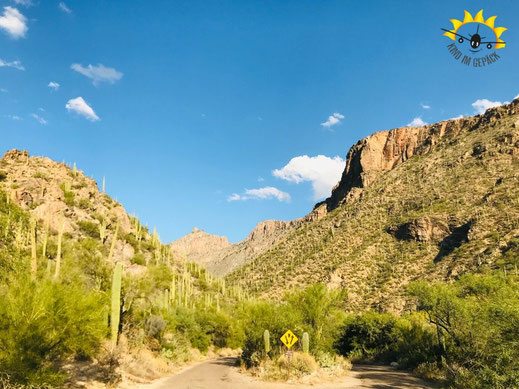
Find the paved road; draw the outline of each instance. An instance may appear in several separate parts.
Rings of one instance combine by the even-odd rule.
[[[314,386],[295,384],[261,382],[241,373],[235,366],[236,358],[220,358],[222,359],[208,361],[191,367],[176,375],[159,381],[145,387],[149,389],[295,389],[300,388],[323,389],[388,389],[392,388],[401,389],[419,388],[428,389],[431,388],[418,379],[404,372],[396,371],[387,367],[360,365],[355,366],[349,376],[337,382]]]

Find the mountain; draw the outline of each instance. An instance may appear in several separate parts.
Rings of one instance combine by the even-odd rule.
[[[287,289],[300,287],[318,281],[348,289],[351,310],[374,309],[404,310],[406,305],[405,288],[409,282],[416,279],[437,280],[451,280],[466,272],[483,272],[495,268],[515,269],[519,247],[519,157],[519,99],[509,104],[488,110],[484,115],[449,120],[422,127],[408,127],[378,132],[360,141],[349,150],[345,169],[340,181],[333,190],[331,197],[315,206],[314,212],[319,212],[320,217],[300,223],[277,237],[274,244],[263,250],[248,263],[227,276],[229,282],[246,288],[253,293],[271,297],[280,296]]]
[[[223,276],[248,263],[282,240],[283,237],[291,231],[298,228],[305,223],[317,220],[326,213],[325,207],[317,207],[310,213],[302,218],[291,221],[268,220],[258,223],[256,226],[244,240],[238,243],[230,244],[226,237],[218,236],[209,234],[196,228],[189,234],[173,242],[169,246],[174,255],[185,257],[190,261],[203,265],[209,271],[218,276]]]

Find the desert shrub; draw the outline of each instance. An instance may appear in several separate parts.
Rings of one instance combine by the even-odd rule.
[[[184,334],[174,333],[170,333],[165,335],[162,342],[162,346],[161,355],[170,361],[175,362],[184,362],[188,361],[190,357],[189,353],[190,343],[188,338]]]
[[[465,275],[453,284],[440,283],[430,284],[421,281],[410,285],[410,293],[417,299],[418,309],[426,312],[430,322],[436,329],[438,346],[437,359],[441,361],[451,385],[468,389],[485,388],[519,388],[519,350],[516,345],[519,334],[519,284],[515,277],[508,277],[502,274],[491,275]]]
[[[92,222],[86,221],[78,221],[77,223],[81,231],[91,238],[99,238],[99,228],[98,224]]]
[[[359,315],[353,315],[348,318],[342,330],[342,334],[335,345],[338,351],[343,355],[360,361],[371,362],[382,362],[386,363],[397,362],[404,367],[413,368],[424,362],[434,362],[437,348],[434,329],[427,323],[422,315],[412,315],[399,318],[390,314],[383,314],[372,312],[366,312]]]
[[[131,262],[132,264],[136,264],[138,265],[145,266],[146,264],[146,259],[142,253],[137,253],[132,257]]]
[[[345,290],[341,289],[329,289],[323,284],[317,283],[307,287],[301,291],[292,292],[285,297],[287,304],[294,307],[298,312],[301,318],[305,331],[309,332],[310,338],[310,350],[314,353],[318,351],[329,352],[333,352],[333,345],[339,334],[340,328],[346,316],[344,312],[347,302],[347,295]]]
[[[7,179],[7,175],[4,171],[0,171],[0,181],[5,181]]]
[[[121,239],[122,239],[132,246],[134,249],[135,250],[137,251],[139,246],[139,242],[138,242],[136,237],[132,233],[128,233],[123,235],[122,235]]]
[[[309,354],[304,353],[300,352],[294,352],[290,362],[290,366],[291,372],[295,372],[296,376],[301,376],[310,374],[318,369],[318,365],[314,358]],[[282,354],[278,359],[278,366],[284,369],[288,369],[288,359],[286,355]]]
[[[341,355],[359,360],[372,362],[377,361],[387,361],[395,360],[396,354],[392,346],[394,346],[393,331],[397,318],[389,314],[381,314],[373,312],[366,312],[359,315],[353,315],[349,316],[342,330],[342,333],[335,345]]]
[[[91,208],[92,206],[92,204],[89,199],[85,198],[83,198],[78,201],[78,207],[82,209],[87,210]]]
[[[161,338],[164,331],[166,329],[167,323],[161,316],[155,315],[151,315],[146,319],[145,326],[145,332],[147,336],[152,337],[159,339]]]
[[[89,357],[94,355],[106,330],[103,317],[104,300],[96,293],[89,292],[75,285],[60,284],[49,281],[34,283],[24,277],[17,279],[12,277],[9,282],[0,287],[0,294],[4,297],[0,309],[0,371],[7,372],[15,382],[37,385],[59,385],[65,377],[57,370],[56,363],[71,355]]]
[[[71,191],[66,191],[64,190],[63,192],[64,198],[63,200],[66,205],[71,208],[74,207],[75,203],[75,194]]]
[[[289,329],[302,335],[303,330],[297,331],[297,328],[301,329],[301,319],[291,306],[284,304],[280,305],[262,300],[257,300],[243,303],[238,314],[238,320],[242,321],[244,330],[245,340],[241,358],[247,367],[257,366],[262,358],[266,357],[263,338],[264,331],[268,329],[270,333],[271,351],[267,354],[271,358],[277,358],[281,353],[283,346],[279,338]]]

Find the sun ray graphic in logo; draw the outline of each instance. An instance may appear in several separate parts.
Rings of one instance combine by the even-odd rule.
[[[474,53],[480,51],[480,45],[486,45],[487,49],[499,49],[504,48],[506,44],[500,37],[507,28],[503,27],[494,27],[496,16],[492,16],[485,20],[483,14],[483,10],[480,10],[474,18],[469,12],[465,10],[465,15],[463,21],[455,19],[449,19],[453,25],[453,30],[441,29],[446,32],[443,35],[453,40],[457,40],[461,45],[465,41],[469,42],[471,47],[470,51]],[[477,25],[473,26],[474,30],[472,35],[467,33],[468,37],[464,35],[460,29],[470,23],[477,23]],[[481,36],[479,31],[481,26],[485,26],[492,31],[496,38]]]

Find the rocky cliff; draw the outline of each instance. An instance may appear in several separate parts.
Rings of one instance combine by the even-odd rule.
[[[462,128],[466,127],[472,119],[460,119],[447,121],[424,127],[408,127],[398,128],[386,131],[377,132],[361,140],[349,149],[346,159],[346,166],[340,181],[334,188],[331,196],[322,203],[317,204],[316,208],[325,203],[328,212],[342,204],[359,197],[363,189],[376,179],[381,172],[391,170],[415,155],[422,155],[428,153],[435,144],[445,137],[454,137],[460,132]]]

